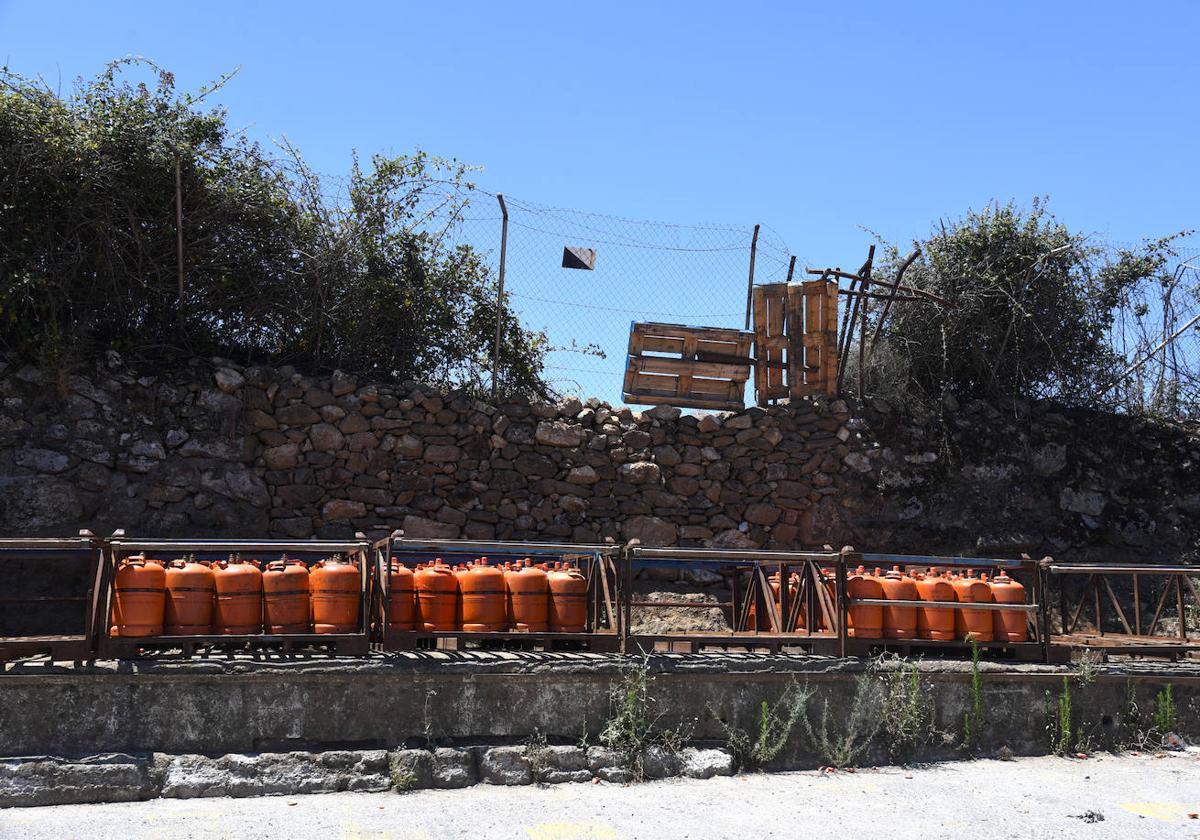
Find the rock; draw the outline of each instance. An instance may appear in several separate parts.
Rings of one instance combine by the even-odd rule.
[[[321,753],[296,752],[284,753],[232,754],[215,758],[193,755],[155,757],[162,775],[162,796],[166,798],[189,798],[219,796],[245,797],[272,794],[292,794],[349,791],[386,791],[392,783],[388,754],[384,750],[352,751],[335,750]]]
[[[542,753],[547,767],[543,772],[540,782],[551,784],[574,782],[587,782],[594,776],[589,768],[587,752],[580,746],[547,746]]]
[[[35,448],[17,449],[13,456],[14,462],[19,466],[34,470],[38,472],[55,474],[63,472],[68,468],[70,460],[68,455],[50,450]]]
[[[336,451],[342,448],[345,443],[345,437],[339,429],[331,424],[322,422],[312,426],[309,432],[309,438],[315,451]]]
[[[593,485],[599,481],[599,477],[594,468],[590,466],[573,467],[566,476],[566,482],[579,485]]]
[[[214,379],[217,386],[221,391],[227,394],[233,394],[245,385],[245,379],[243,375],[237,371],[231,368],[219,368],[214,375]]]
[[[736,529],[729,529],[721,532],[714,539],[709,542],[708,547],[727,549],[754,549],[759,547],[757,543],[747,535]]]
[[[82,501],[78,491],[70,482],[50,476],[32,476],[6,477],[0,476],[0,531],[15,534],[25,534],[52,529],[61,529],[63,523],[77,522],[83,513]]]
[[[625,756],[620,752],[604,747],[588,747],[587,752],[588,768],[595,777],[607,782],[626,784],[635,780],[634,774]]]
[[[581,513],[587,509],[587,502],[583,499],[577,496],[568,494],[560,497],[559,502],[559,507],[564,511],[570,513]]]
[[[393,751],[388,754],[389,771],[392,787],[397,794],[413,790],[430,788],[434,786],[433,761],[433,753],[426,750],[408,749]]]
[[[443,523],[413,515],[404,516],[402,527],[405,536],[414,539],[456,539],[460,534],[460,528],[454,524]]]
[[[753,503],[747,506],[745,513],[745,520],[752,524],[768,526],[773,525],[777,522],[782,514],[782,511],[771,505],[763,503]]]
[[[677,449],[673,446],[666,444],[655,446],[652,452],[655,462],[663,466],[673,467],[678,465],[683,461]]]
[[[722,425],[722,429],[735,431],[748,429],[753,426],[753,418],[748,414],[740,414],[726,417]]]
[[[621,479],[632,484],[642,484],[657,483],[661,481],[661,473],[660,468],[656,463],[645,461],[639,461],[621,464],[618,468],[618,474]]]
[[[275,411],[275,419],[284,426],[307,426],[320,421],[320,416],[312,407],[302,404],[283,406]]]
[[[675,545],[677,538],[677,529],[675,525],[655,516],[640,515],[627,518],[620,529],[625,540],[638,539],[642,545],[649,547],[659,547]]]
[[[1063,487],[1059,495],[1059,507],[1065,511],[1078,513],[1097,518],[1102,512],[1105,506],[1105,499],[1102,493],[1094,491],[1077,490],[1069,487]]]
[[[130,448],[130,453],[132,456],[159,460],[166,460],[166,453],[162,444],[156,441],[137,441]]]
[[[340,397],[353,392],[357,389],[357,382],[355,378],[346,374],[340,370],[335,370],[331,377],[331,392],[334,397]]]
[[[640,758],[643,774],[648,779],[659,779],[668,778],[680,775],[683,764],[681,757],[678,753],[660,746],[651,746],[642,751]]]
[[[80,759],[37,758],[0,760],[0,807],[21,807],[89,803],[137,801],[151,798],[155,791],[149,772],[148,759],[122,754],[107,754]]]
[[[718,430],[722,427],[720,415],[707,414],[700,417],[697,428],[702,433],[708,434]]]
[[[842,460],[845,465],[861,473],[871,472],[872,464],[869,458],[865,455],[859,452],[849,452]]]
[[[458,446],[450,445],[435,444],[425,448],[424,455],[424,460],[430,462],[456,462],[462,459],[462,451]]]
[[[479,780],[471,752],[464,749],[438,748],[433,755],[432,770],[432,787],[445,789],[462,788],[476,784]]]
[[[658,420],[667,421],[674,421],[678,420],[681,414],[681,409],[663,404],[665,405],[658,405],[644,412],[645,416]]]
[[[1030,458],[1030,465],[1042,476],[1051,476],[1061,471],[1066,465],[1067,447],[1061,443],[1047,442],[1033,452]]]
[[[583,442],[583,430],[578,426],[556,421],[543,421],[538,423],[533,439],[540,444],[559,447],[578,448]]]
[[[366,508],[363,503],[344,499],[334,499],[325,503],[322,509],[322,516],[327,522],[348,520],[360,518],[366,515]]]
[[[495,785],[527,785],[533,781],[530,767],[523,747],[505,746],[490,748],[483,752],[480,762],[480,773],[484,782]]]
[[[572,418],[579,414],[583,409],[583,404],[577,396],[569,395],[559,401],[557,408],[557,412],[561,417]]]
[[[682,762],[682,775],[689,778],[706,779],[716,776],[728,776],[733,775],[733,761],[732,756],[729,752],[719,749],[703,749],[687,747],[683,749],[680,754]]]
[[[185,429],[176,429],[168,430],[165,436],[166,445],[170,448],[177,448],[191,438]]]
[[[294,468],[299,464],[300,450],[298,445],[294,443],[290,443],[268,448],[263,452],[264,463],[269,470],[284,470]]]

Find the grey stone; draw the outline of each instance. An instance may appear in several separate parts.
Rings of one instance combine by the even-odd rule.
[[[586,749],[577,746],[553,745],[545,748],[544,756],[547,767],[542,774],[540,782],[551,784],[571,782],[588,782],[593,776],[589,764]]]
[[[644,412],[645,415],[656,420],[671,421],[678,420],[681,414],[681,409],[668,405],[658,405]]]
[[[462,788],[476,784],[479,780],[473,755],[469,750],[450,748],[439,748],[433,753],[432,770],[432,786],[436,788]]]
[[[331,751],[320,753],[297,752],[283,753],[231,754],[215,758],[196,755],[161,757],[162,796],[168,798],[189,798],[219,796],[240,797],[273,794],[292,794],[349,791],[381,791],[391,787],[391,774],[387,752],[381,750],[364,751]]]
[[[150,798],[155,792],[149,773],[149,763],[146,759],[122,754],[111,754],[72,760],[53,758],[12,759],[0,761],[0,807],[20,807],[88,803],[135,801]]]
[[[55,528],[61,528],[63,524],[77,521],[83,514],[82,500],[78,491],[72,484],[64,480],[49,476],[0,477],[0,529],[12,534],[30,533]]]
[[[335,370],[331,377],[331,391],[334,397],[339,397],[354,392],[357,388],[357,380],[353,377],[339,370]]]
[[[681,757],[678,753],[661,746],[651,746],[642,751],[640,758],[643,775],[648,779],[659,779],[668,778],[680,775],[683,764]]]
[[[618,474],[621,479],[632,484],[644,484],[657,483],[661,481],[661,471],[659,466],[652,462],[642,461],[621,464],[618,468]]]
[[[604,747],[588,747],[587,752],[588,768],[594,776],[606,782],[619,783],[628,783],[635,780],[635,776],[625,756],[620,752]]]
[[[54,474],[63,472],[68,468],[70,461],[69,456],[52,450],[33,448],[15,450],[14,461],[17,465],[40,472]]]
[[[723,429],[737,431],[751,428],[753,424],[753,418],[748,414],[740,414],[726,417],[722,425]]]
[[[534,437],[535,441],[540,444],[559,447],[578,448],[583,442],[583,431],[579,426],[561,422],[543,421],[538,424]]]
[[[621,529],[622,535],[626,540],[638,539],[642,545],[650,547],[658,547],[674,545],[677,538],[677,530],[675,525],[655,516],[640,515],[631,517],[624,522]]]
[[[404,516],[402,528],[406,537],[417,539],[453,539],[458,537],[460,533],[460,528],[452,524],[439,522],[426,518],[413,515]]]
[[[243,375],[237,371],[231,368],[219,368],[214,375],[214,379],[217,386],[223,392],[227,394],[232,394],[241,388],[245,383],[245,379]]]
[[[850,452],[841,460],[849,467],[861,473],[869,472],[872,468],[872,464],[869,458],[865,455],[859,452]]]
[[[689,778],[706,779],[716,776],[729,776],[733,774],[733,761],[732,756],[729,752],[719,749],[705,749],[688,747],[683,749],[680,754],[682,764],[681,771],[682,775]]]
[[[1094,517],[1101,515],[1105,505],[1105,500],[1103,494],[1093,491],[1078,490],[1066,487],[1059,492],[1059,505],[1062,510]]]
[[[299,464],[300,450],[298,445],[294,443],[289,443],[263,450],[263,459],[267,468],[273,470],[284,470],[293,468]]]
[[[435,444],[426,447],[424,453],[424,460],[431,462],[456,462],[462,459],[462,452],[459,446]]]
[[[321,422],[312,426],[309,432],[309,438],[315,451],[336,451],[342,448],[345,443],[344,434],[334,425]]]
[[[484,782],[495,785],[527,785],[533,781],[530,767],[523,747],[507,746],[487,749],[482,755],[480,761],[480,772]]]
[[[570,418],[577,416],[582,410],[583,406],[581,401],[576,395],[568,395],[559,401],[557,408],[559,416]]]
[[[1033,452],[1030,459],[1030,463],[1039,474],[1045,476],[1051,476],[1061,471],[1066,465],[1067,446],[1052,442],[1047,442]]]
[[[171,448],[175,448],[181,445],[191,437],[185,429],[172,429],[167,431],[165,438],[166,445]]]
[[[389,768],[393,788],[398,794],[413,790],[430,788],[434,786],[434,754],[426,750],[414,749],[392,751],[388,754]]]

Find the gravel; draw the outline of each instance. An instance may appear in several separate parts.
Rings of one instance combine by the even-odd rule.
[[[922,768],[886,768],[835,773],[808,772],[660,781],[641,785],[569,784],[543,788],[479,786],[468,789],[397,794],[344,793],[251,799],[154,800],[145,802],[0,810],[0,838],[61,840],[85,835],[92,840],[161,837],[206,839],[242,836],[264,840],[314,837],[429,838],[654,838],[658,840],[707,837],[872,837],[885,830],[889,840],[971,837],[976,840],[1024,837],[1101,838],[1200,837],[1200,821],[1188,817],[1200,811],[1200,754],[1189,752],[1157,758],[1147,755],[1070,760],[1051,758],[946,763]]]

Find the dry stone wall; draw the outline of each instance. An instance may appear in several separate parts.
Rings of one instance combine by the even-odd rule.
[[[243,367],[222,359],[198,360],[171,374],[132,368],[112,352],[94,371],[56,376],[11,362],[0,367],[0,531],[7,535],[68,534],[83,526],[102,534],[119,526],[139,535],[232,535],[301,538],[384,534],[399,526],[412,536],[593,542],[637,538],[646,544],[805,547],[851,543],[866,550],[1077,553],[1136,552],[1143,556],[1183,556],[1195,545],[1200,447],[1194,431],[1103,416],[1077,417],[1043,406],[942,405],[936,412],[898,409],[876,401],[853,416],[844,401],[821,399],[728,415],[689,415],[665,406],[642,411],[571,397],[554,404],[516,400],[496,405],[407,383],[374,385],[338,373],[322,379],[304,376],[289,368]]]

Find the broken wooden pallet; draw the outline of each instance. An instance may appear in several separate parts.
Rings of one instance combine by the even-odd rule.
[[[783,398],[797,399],[809,394],[836,392],[837,372],[836,336],[837,332],[837,285],[823,280],[804,282],[767,284],[754,287],[755,342],[754,347],[756,399],[759,405]]]
[[[744,393],[753,360],[750,356],[754,333],[734,329],[695,327],[673,324],[634,322],[631,326],[623,399],[630,404],[669,404],[673,406],[738,411],[744,409]]]

